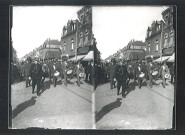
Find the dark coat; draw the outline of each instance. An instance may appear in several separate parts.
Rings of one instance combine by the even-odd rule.
[[[30,69],[32,65],[32,63],[26,63],[25,66],[24,71],[25,69],[25,76],[29,76],[30,74]]]
[[[87,64],[89,65],[86,65],[85,69],[85,73],[88,74],[90,74],[91,70],[91,64]]]
[[[115,64],[111,64],[109,68],[110,68],[110,77],[113,78],[116,76],[116,69],[117,65]]]
[[[173,75],[174,75],[174,66],[173,64],[170,68],[170,74]]]
[[[30,69],[29,76],[30,77],[33,79],[41,79],[43,76],[42,66],[38,63],[36,66],[36,64],[32,64]]]
[[[126,81],[128,76],[128,74],[127,67],[124,65],[120,66],[122,65],[118,65],[116,68],[116,72],[115,70],[116,76],[116,80],[119,81]]]

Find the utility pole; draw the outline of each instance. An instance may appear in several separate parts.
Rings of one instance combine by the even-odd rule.
[[[77,54],[78,42],[78,23],[76,21],[76,43],[75,56],[77,62]]]
[[[161,25],[161,34],[160,47],[161,50],[160,51],[161,62],[162,64],[162,43],[163,39],[162,41],[163,35],[163,21],[160,22],[162,22]]]
[[[50,59],[50,37],[48,40],[49,47],[49,51],[48,56]]]

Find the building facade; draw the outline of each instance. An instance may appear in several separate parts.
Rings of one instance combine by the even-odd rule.
[[[169,8],[162,12],[162,14],[163,20],[159,21],[153,21],[153,24],[152,22],[151,27],[148,27],[146,34],[145,43],[146,41],[146,54],[147,52],[146,58],[158,58],[162,56],[171,55],[174,53],[175,45],[175,37],[173,25],[173,7],[169,7]]]
[[[92,32],[92,7],[90,6],[85,6],[77,12],[78,18],[79,19],[73,20],[69,20],[66,27],[65,25],[63,28],[61,40],[61,47],[62,57],[64,57],[66,56],[70,58],[76,56],[74,55],[87,54],[92,48],[93,47],[89,47],[93,45],[92,42],[93,37],[94,39]]]
[[[61,45],[60,41],[56,40],[53,40],[47,39],[42,46],[40,46],[37,52],[37,57],[41,58],[42,59],[54,59],[59,58],[57,59],[61,58],[61,52],[60,47],[61,49]]]
[[[117,52],[105,59],[106,61],[110,61],[113,58],[127,60],[127,61],[130,60],[141,60],[145,59],[146,54],[145,51],[145,43],[141,41],[139,41],[131,40],[125,47],[117,51]]]
[[[47,39],[44,43],[37,48],[32,51],[24,56],[22,59],[22,60],[26,60],[29,57],[31,57],[33,60],[36,56],[36,58],[43,59],[50,59],[61,58],[61,52],[60,47],[61,49],[61,45],[60,41],[56,40],[53,40]]]

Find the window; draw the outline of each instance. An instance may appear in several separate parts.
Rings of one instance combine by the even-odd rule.
[[[158,39],[156,39],[156,51],[160,50],[159,49]]]
[[[151,35],[152,31],[149,31],[149,38]]]
[[[71,40],[71,44],[72,42],[71,49],[72,51],[74,48],[74,42],[72,38]]]
[[[83,33],[81,32],[79,36],[80,37],[79,46],[82,46],[83,44]]]
[[[168,37],[168,33],[165,33],[164,38],[164,47],[167,47],[168,45],[167,41]]]
[[[66,51],[66,42],[64,40],[64,51]]]
[[[148,52],[150,52],[150,43],[148,43]]]

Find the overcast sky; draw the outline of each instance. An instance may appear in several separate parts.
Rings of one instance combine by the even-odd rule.
[[[126,46],[131,39],[140,40],[145,41],[146,31],[147,27],[150,26],[153,20],[161,20],[162,18],[161,12],[168,7],[146,7],[136,6],[132,7],[124,6],[102,7],[94,6],[93,9],[93,32],[95,37],[97,41],[97,46],[102,54],[102,58],[104,59],[118,50]],[[17,52],[18,58],[22,57],[26,54],[30,52],[44,43],[44,41],[48,38],[60,40],[63,26],[67,24],[68,20],[77,19],[77,11],[83,7],[81,6],[13,6],[13,23],[12,34],[13,46]]]
[[[101,57],[104,59],[113,54],[128,44],[128,42],[132,39],[145,41],[146,31],[149,25],[150,27],[152,22],[153,21],[158,20],[158,21],[162,19],[162,15],[161,14],[167,7],[162,6],[158,7],[150,6],[131,6],[133,7],[127,6],[115,6],[113,7],[94,7],[93,10],[93,32],[97,42],[97,46],[101,53]]]
[[[81,6],[25,6],[14,6],[13,9],[13,24],[12,33],[13,47],[16,49],[18,57],[19,58],[23,57],[25,55],[41,45],[42,45],[47,38],[56,39],[60,41],[61,36],[63,27],[65,25],[67,25],[68,20],[75,19],[77,19],[77,11],[81,9],[83,7]]]

